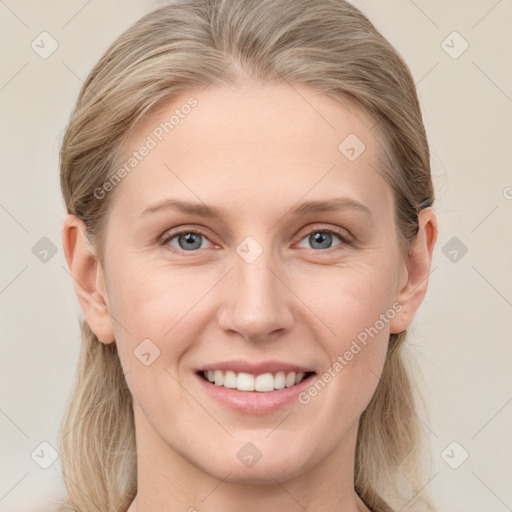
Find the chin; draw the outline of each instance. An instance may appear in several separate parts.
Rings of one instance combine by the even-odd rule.
[[[200,465],[202,470],[217,479],[230,483],[241,485],[258,485],[275,484],[276,480],[280,482],[286,481],[296,477],[315,466],[316,462],[305,456],[303,448],[298,449],[298,453],[281,455],[278,450],[270,450],[266,453],[263,448],[258,460],[254,451],[255,458],[251,459],[244,454],[253,450],[246,445],[244,453],[244,447],[234,451],[235,457],[226,459],[225,453],[219,454],[218,459],[219,464],[211,465],[211,461]]]

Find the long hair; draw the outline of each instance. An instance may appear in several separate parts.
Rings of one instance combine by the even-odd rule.
[[[95,192],[115,174],[120,147],[134,126],[164,101],[193,88],[220,85],[238,85],[248,77],[261,83],[308,84],[344,105],[357,105],[375,121],[373,132],[382,145],[382,172],[394,192],[396,228],[404,255],[418,232],[418,212],[434,201],[429,149],[413,78],[404,60],[358,9],[343,0],[175,0],[145,15],[118,37],[99,60],[83,84],[63,138],[60,153],[61,187],[66,209],[83,220],[99,261],[103,263],[104,231],[113,192],[98,200]],[[96,507],[104,512],[125,512],[137,492],[136,451],[132,401],[115,345],[101,343],[85,321],[81,321],[82,343],[75,383],[58,433],[63,479],[67,493],[64,510],[87,511]],[[422,482],[419,467],[422,438],[416,414],[416,401],[408,372],[404,331],[390,336],[384,368],[374,395],[360,418],[355,459],[355,489],[363,501],[375,511],[418,510],[421,505],[432,511],[429,499],[421,492]]]

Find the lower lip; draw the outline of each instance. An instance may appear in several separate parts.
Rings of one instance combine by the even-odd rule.
[[[291,387],[268,392],[248,391],[242,391],[235,389],[222,386],[218,386],[202,378],[199,374],[196,375],[204,389],[212,398],[229,407],[243,413],[257,415],[271,413],[282,408],[295,400],[299,394],[309,386],[315,374],[310,375],[299,383]]]

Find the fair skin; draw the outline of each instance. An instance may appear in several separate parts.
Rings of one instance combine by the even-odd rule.
[[[64,221],[63,246],[84,316],[102,344],[115,342],[133,399],[137,446],[138,494],[129,512],[191,511],[352,512],[368,510],[355,492],[353,467],[358,420],[373,395],[382,371],[390,333],[402,332],[410,325],[426,291],[438,223],[431,207],[421,211],[419,233],[407,257],[401,254],[393,218],[394,202],[391,188],[377,171],[382,148],[369,128],[375,123],[355,107],[348,109],[308,87],[283,85],[246,84],[236,89],[212,86],[174,99],[136,127],[126,146],[127,155],[142,145],[155,126],[166,119],[192,95],[199,103],[117,186],[108,221],[103,265],[88,249],[80,219],[69,214]],[[279,360],[311,368],[319,378],[350,346],[353,340],[397,302],[403,306],[323,390],[306,405],[296,400],[266,414],[249,414],[228,407],[210,397],[196,371],[206,364],[238,358],[252,361]],[[220,220],[168,209],[140,216],[148,206],[170,197],[223,209]],[[332,211],[294,215],[288,212],[301,202],[346,197],[364,204],[369,211],[350,207]],[[337,147],[351,132],[364,142],[366,149],[355,161],[349,161]],[[144,339],[151,339],[161,354],[147,367],[133,353]],[[250,235],[264,251],[250,264],[235,250]],[[171,233],[163,246],[156,239],[173,227],[200,233],[191,250],[184,239]],[[242,463],[236,453],[250,441],[263,456],[251,468]],[[324,228],[337,228],[353,237],[353,243],[324,232]],[[316,242],[310,232],[323,234],[329,244]]]

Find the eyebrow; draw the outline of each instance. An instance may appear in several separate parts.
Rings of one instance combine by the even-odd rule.
[[[150,206],[141,213],[141,218],[153,213],[164,210],[176,210],[186,214],[199,216],[207,218],[213,218],[222,219],[225,215],[225,209],[211,207],[204,203],[198,202],[191,202],[168,198],[158,202]],[[313,213],[318,213],[334,211],[345,209],[351,209],[356,210],[371,216],[371,212],[369,208],[358,201],[350,198],[341,197],[327,200],[306,201],[297,206],[293,207],[288,213],[294,216],[301,216]]]

